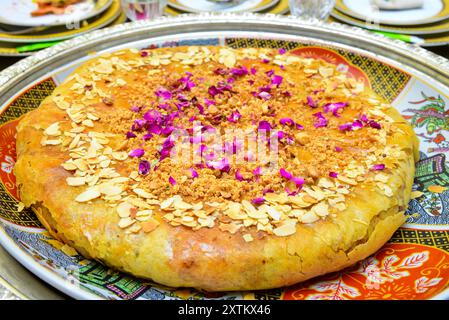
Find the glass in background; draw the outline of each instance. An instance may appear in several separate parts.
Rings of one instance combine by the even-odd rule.
[[[297,16],[307,17],[311,17],[316,18],[322,20],[327,20],[332,10],[335,5],[335,0],[289,0],[289,5],[291,14]]]
[[[159,17],[164,14],[165,7],[167,4],[167,0],[121,0],[122,9],[125,13],[128,18],[133,21],[142,20],[151,20]]]

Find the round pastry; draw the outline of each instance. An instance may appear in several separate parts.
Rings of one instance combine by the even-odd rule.
[[[100,56],[83,64],[70,76],[35,110],[23,117],[17,128],[17,162],[14,169],[23,204],[34,208],[40,220],[53,236],[73,247],[82,254],[119,270],[169,286],[199,288],[210,291],[246,290],[265,289],[286,286],[351,265],[377,251],[405,220],[404,212],[410,199],[416,161],[418,157],[418,141],[412,129],[393,107],[387,104],[368,87],[325,61],[300,57],[281,50],[263,49],[233,49],[225,47],[178,47],[142,50],[125,50]]]

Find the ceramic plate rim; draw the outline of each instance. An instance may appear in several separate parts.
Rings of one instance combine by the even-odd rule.
[[[379,25],[381,27],[377,28],[373,27],[369,28],[364,21],[347,15],[339,10],[334,9],[331,13],[331,16],[336,19],[350,25],[355,26],[366,29],[387,32],[407,34],[414,35],[432,35],[444,33],[449,31],[449,23],[447,28],[441,30],[435,31],[430,30],[426,31],[420,30],[416,31],[409,30],[406,28],[400,30],[389,28],[395,26]]]
[[[115,20],[121,13],[120,0],[111,0],[112,2],[111,6],[104,12],[100,14],[101,16],[96,20],[91,23],[87,26],[76,30],[78,32],[73,32],[73,30],[60,32],[55,34],[44,35],[40,35],[32,36],[34,35],[20,36],[8,36],[10,35],[0,33],[0,41],[10,42],[15,43],[32,43],[39,42],[56,41],[68,39],[73,37],[82,35],[89,32],[102,28],[110,23]]]
[[[259,12],[273,7],[278,4],[281,0],[268,0],[269,2],[265,4],[260,4],[247,11],[248,12]],[[176,3],[175,4],[173,0],[168,0],[167,5],[178,10],[188,13],[201,13],[206,11],[195,10],[185,6]],[[242,12],[240,11],[235,11],[235,13]]]
[[[95,9],[85,14],[81,19],[81,20],[85,20],[93,17],[102,13],[110,7],[113,1],[114,0],[103,0],[105,1],[103,5],[96,10]],[[35,27],[42,26],[42,24],[34,23],[35,22],[26,23],[28,22],[17,24],[13,24],[9,21],[4,21],[0,16],[0,23],[18,26],[25,27]],[[66,21],[59,21],[61,22],[56,22],[46,25],[47,26],[59,26],[63,25],[67,23]]]
[[[87,45],[91,40],[100,46],[102,38],[108,33],[116,37],[129,33],[143,31],[160,28],[175,27],[177,23],[192,23],[200,18],[201,23],[214,17],[214,22],[222,23],[229,22],[229,18],[234,23],[242,23],[245,27],[250,27],[249,23],[256,24],[262,15],[248,14],[241,15],[231,14],[204,14],[202,15],[186,15],[174,18],[168,18],[164,17],[150,22],[137,22],[96,31],[78,38],[73,39],[44,50],[38,55],[27,58],[0,72],[0,92],[11,94],[11,88],[20,76],[22,70],[43,68],[45,64],[40,60],[47,58],[47,62],[58,61],[59,55],[66,50],[77,48],[81,45]],[[390,46],[390,50],[397,49],[409,50],[414,54],[423,59],[423,63],[427,62],[430,66],[439,67],[440,72],[449,75],[449,60],[445,59],[418,47],[414,47],[398,41],[394,41],[365,31],[335,23],[325,23],[314,20],[298,20],[298,18],[284,17],[272,15],[265,15],[266,29],[270,26],[274,27],[285,24],[298,27],[306,27],[310,29],[320,29],[324,32],[338,31],[343,35],[364,37],[365,42],[375,41],[384,46]],[[7,235],[5,230],[1,227],[0,234],[0,242],[5,248],[12,255],[31,271],[47,282],[64,292],[77,298],[87,299],[100,297],[74,286],[63,286],[57,280],[58,276],[38,264],[31,257],[21,250],[12,250],[16,243]],[[449,298],[449,287],[434,297],[434,299]],[[318,41],[311,35],[304,37],[314,41]],[[335,40],[321,40],[325,42],[336,44]],[[9,107],[5,103],[1,111]],[[345,47],[344,43],[337,42],[337,43]],[[448,82],[442,82],[446,87]],[[111,42],[111,46],[118,45]],[[269,32],[276,33],[273,29]],[[396,63],[401,65],[401,61]]]
[[[1,50],[4,49],[0,47],[0,57],[26,57],[30,56],[40,50],[35,51],[19,53],[12,53],[14,52],[9,53]],[[124,23],[125,22],[127,18],[124,12],[123,12],[109,25],[106,26],[108,27],[113,26],[120,23]],[[9,48],[4,48],[7,49]]]
[[[449,0],[439,0],[442,2],[443,8],[436,16],[427,18],[426,19],[416,20],[412,22],[403,22],[384,20],[380,19],[378,23],[393,26],[416,26],[428,24],[435,23],[445,20],[449,18]],[[368,17],[354,11],[347,7],[343,0],[337,0],[335,5],[335,9],[345,14],[353,17],[359,19],[364,20]],[[446,13],[441,16],[437,16],[443,13],[444,12]]]

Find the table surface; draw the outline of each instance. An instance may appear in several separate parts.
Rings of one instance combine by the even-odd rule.
[[[37,283],[41,290],[45,292],[45,297],[48,299],[55,299],[68,298],[62,294],[55,292],[55,290],[48,285],[42,281],[38,279],[24,268],[17,263],[20,272],[19,273],[22,278],[36,278],[32,280]],[[18,300],[24,298],[2,279],[0,274],[0,300]],[[0,57],[0,71],[20,60],[20,58],[12,57]],[[433,52],[449,59],[449,45],[447,46],[428,48],[428,49]],[[2,266],[1,259],[14,259],[0,247],[0,269]],[[32,298],[32,292],[29,297]],[[18,271],[14,270],[15,274]]]

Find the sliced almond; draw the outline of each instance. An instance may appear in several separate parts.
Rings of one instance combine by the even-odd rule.
[[[77,169],[77,167],[74,163],[68,162],[66,162],[61,165],[64,169],[68,171],[72,171]]]
[[[24,203],[20,202],[18,202],[17,205],[17,212],[21,212],[23,211],[25,207]]]
[[[242,207],[241,204],[234,202],[229,202],[228,207],[225,211],[224,213],[232,219],[235,220],[239,220],[247,218],[247,215],[242,211]]]
[[[104,183],[99,186],[99,191],[103,194],[109,196],[114,196],[119,194],[124,191],[123,190],[122,186],[115,184],[108,183]]]
[[[75,199],[75,201],[80,202],[87,202],[97,198],[101,196],[101,194],[97,188],[90,188],[85,191],[77,196]]]
[[[244,233],[243,238],[245,241],[246,242],[252,242],[254,239],[251,234],[245,234]]]
[[[317,204],[316,204],[311,210],[317,215],[320,217],[327,217],[325,216],[329,215],[329,206],[325,202],[321,202]]]
[[[342,175],[338,175],[337,179],[342,182],[350,185],[354,185],[353,186],[357,185],[357,182],[353,179],[348,178]]]
[[[146,199],[154,199],[155,197],[155,196],[144,190],[140,188],[136,188],[132,190],[139,196]]]
[[[278,227],[274,229],[273,228],[273,233],[277,236],[283,237],[292,235],[292,234],[296,233],[296,221],[294,220],[286,220]]]
[[[320,219],[316,214],[316,213],[310,210],[303,215],[298,218],[298,219],[301,223],[305,223],[306,224],[315,222],[319,220]]]
[[[170,207],[173,203],[175,199],[174,197],[170,197],[172,198],[167,198],[167,199],[160,203],[160,207],[163,211],[164,210]]]
[[[151,219],[145,222],[141,223],[142,229],[145,233],[148,233],[153,231],[158,227],[160,223],[156,220],[155,219]]]
[[[135,233],[135,234],[139,232],[142,228],[142,226],[138,224],[133,224],[132,226],[127,229],[127,232],[131,233]]]
[[[128,153],[124,152],[113,152],[112,155],[112,157],[116,160],[122,161],[127,159],[128,157]]]
[[[124,218],[121,218],[118,224],[118,225],[121,229],[125,229],[125,228],[129,227],[135,223],[136,223],[136,220],[132,219],[128,217]]]
[[[44,134],[48,136],[59,136],[63,133],[60,130],[59,126],[59,122],[56,122],[52,124],[44,130]]]
[[[131,210],[135,208],[133,205],[127,202],[121,202],[117,207],[117,212],[121,218],[126,218],[130,216],[131,212]]]
[[[241,227],[241,225],[237,225],[233,223],[225,224],[227,223],[220,223],[219,225],[219,229],[222,231],[230,232],[231,234],[235,234]]]
[[[275,221],[279,221],[283,215],[279,212],[274,208],[270,206],[266,205],[264,205],[264,208],[268,215]]]
[[[69,186],[81,186],[86,184],[86,178],[84,177],[68,177],[67,176],[66,181]]]

